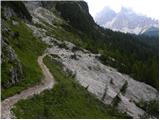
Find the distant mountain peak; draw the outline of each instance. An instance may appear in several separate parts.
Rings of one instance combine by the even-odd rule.
[[[131,9],[132,8],[127,8],[123,6],[122,6],[120,11],[117,13],[113,12],[115,11],[111,9],[111,8],[107,6],[108,7],[104,7],[104,8],[101,12],[96,15],[95,19],[96,23],[103,27],[111,29],[115,31],[119,31],[127,33],[140,34],[144,31],[150,28],[151,27],[157,27],[158,29],[158,21],[149,17],[148,17],[144,15],[138,14]]]
[[[104,14],[111,14],[111,13],[115,15],[117,13],[115,11],[108,6],[104,7],[102,11],[98,13],[97,14],[96,16],[98,17]]]
[[[121,11],[125,12],[132,11],[134,11],[130,8],[122,6],[121,9]]]
[[[108,6],[104,7],[104,8],[101,12],[97,13],[96,17],[95,15],[95,20],[97,23],[97,24],[101,25],[107,23],[105,22],[110,21],[116,16],[116,12]],[[96,21],[97,20],[99,21]]]
[[[127,8],[122,6],[120,12],[119,13],[132,14],[136,14],[131,8]]]

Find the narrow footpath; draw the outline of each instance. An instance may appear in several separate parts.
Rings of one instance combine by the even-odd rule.
[[[1,119],[6,119],[15,118],[15,117],[11,112],[12,107],[13,109],[14,104],[23,99],[27,99],[27,98],[32,96],[36,94],[39,94],[45,90],[50,89],[52,89],[54,84],[55,84],[55,82],[54,78],[47,67],[43,62],[43,58],[48,54],[43,54],[43,55],[38,57],[38,60],[37,60],[40,67],[42,69],[43,75],[44,76],[42,82],[32,87],[27,88],[29,89],[24,90],[19,94],[17,94],[6,99],[1,102]]]

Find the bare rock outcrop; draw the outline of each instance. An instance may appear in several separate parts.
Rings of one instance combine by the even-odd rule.
[[[18,58],[13,48],[10,46],[2,39],[2,69],[6,69],[2,71],[4,71],[6,70],[6,72],[8,72],[7,76],[8,74],[7,78],[5,77],[2,78],[6,78],[2,80],[2,89],[5,88],[7,88],[13,85],[14,85],[22,80],[23,80],[23,75],[22,66],[19,59]]]

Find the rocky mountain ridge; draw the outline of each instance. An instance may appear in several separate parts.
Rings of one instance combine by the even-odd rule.
[[[157,28],[159,27],[158,22],[158,20],[155,20],[150,18],[136,13],[132,10],[131,9],[122,7],[120,11],[121,12],[116,13],[111,9],[107,7],[106,6],[100,13],[99,12],[95,18],[96,23],[106,28],[109,28],[115,31],[120,31],[126,33],[141,34],[147,30],[152,27],[156,27]],[[105,16],[112,16],[111,18]],[[103,18],[105,17],[105,19]],[[102,21],[104,22],[101,22]]]

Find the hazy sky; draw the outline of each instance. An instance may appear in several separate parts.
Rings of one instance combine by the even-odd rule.
[[[160,0],[84,0],[88,3],[89,7],[89,10],[91,14],[94,17],[95,16],[97,12],[99,12],[106,6],[108,6],[117,12],[121,9],[122,6],[130,8],[134,10],[135,12],[146,15],[153,18],[159,19],[160,17]]]

